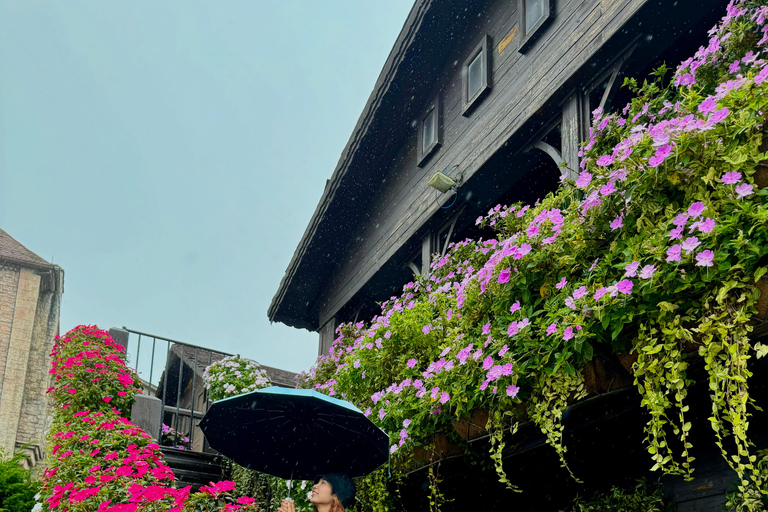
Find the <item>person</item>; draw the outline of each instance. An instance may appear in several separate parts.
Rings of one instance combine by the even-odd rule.
[[[353,503],[355,494],[355,487],[353,482],[349,475],[345,473],[327,473],[322,475],[317,476],[311,492],[310,501],[315,507],[315,512],[342,512]],[[284,499],[278,509],[278,512],[295,512],[294,504],[292,500]]]

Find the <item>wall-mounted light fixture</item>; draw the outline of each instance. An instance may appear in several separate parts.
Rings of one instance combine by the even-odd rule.
[[[448,175],[458,167],[458,165],[454,165],[443,172],[437,171],[429,181],[428,185],[435,189],[435,202],[442,208],[449,208],[455,204],[458,193],[456,189],[457,182]],[[453,201],[447,206],[440,205],[438,198],[438,192],[445,194],[450,191],[453,191],[454,195]]]

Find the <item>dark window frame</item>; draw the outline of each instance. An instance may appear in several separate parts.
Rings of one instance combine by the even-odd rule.
[[[417,144],[418,148],[418,166],[423,167],[430,156],[442,145],[441,114],[441,104],[439,94],[424,110],[419,119],[418,126]],[[427,147],[423,147],[423,133],[425,120],[430,116],[434,117],[433,118],[435,129],[435,140]]]
[[[466,117],[470,115],[471,111],[478,105],[491,89],[491,75],[490,42],[490,36],[486,34],[465,60],[462,67],[462,88],[463,106],[462,115]],[[482,82],[479,91],[469,98],[469,66],[478,56],[479,54],[484,68],[481,77]]]
[[[554,17],[555,13],[555,0],[544,0],[544,16],[532,27],[527,27],[526,24],[525,0],[518,0],[519,23],[520,23],[522,39],[519,52],[524,53],[529,49],[544,31]]]

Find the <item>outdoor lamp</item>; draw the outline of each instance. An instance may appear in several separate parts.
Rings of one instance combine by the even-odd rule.
[[[438,171],[433,177],[429,180],[428,185],[434,188],[442,193],[446,193],[454,187],[456,183],[455,181],[443,173]]]

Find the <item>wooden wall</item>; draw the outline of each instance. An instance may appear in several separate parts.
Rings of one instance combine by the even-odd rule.
[[[435,202],[434,190],[425,183],[434,172],[458,165],[453,174],[465,182],[532,117],[536,115],[559,90],[600,48],[605,41],[620,30],[648,0],[557,0],[553,22],[540,39],[524,54],[518,52],[519,45],[517,0],[496,0],[488,3],[480,14],[469,22],[464,33],[456,36],[455,59],[449,59],[434,86],[433,94],[424,100],[425,107],[439,91],[443,105],[443,145],[422,168],[416,165],[416,126],[404,126],[402,130],[411,130],[408,142],[391,164],[392,168],[370,210],[360,223],[355,245],[320,301],[319,324],[324,325],[405,245],[425,231],[425,225],[440,207]],[[492,88],[487,96],[468,117],[462,116],[462,95],[461,66],[468,54],[486,33],[491,37]]]

